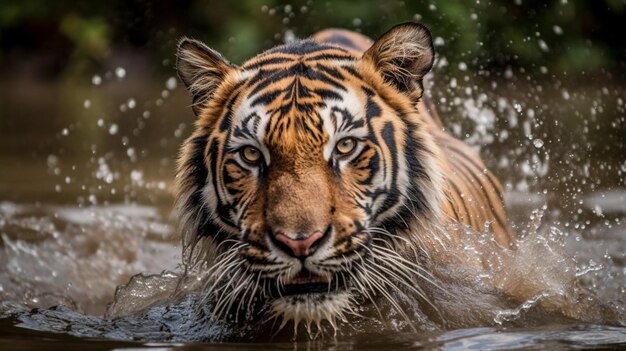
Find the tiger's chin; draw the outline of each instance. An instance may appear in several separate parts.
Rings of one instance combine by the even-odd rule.
[[[317,332],[321,332],[325,323],[332,327],[333,332],[336,332],[338,320],[345,321],[346,314],[354,314],[352,301],[353,297],[347,288],[344,280],[338,279],[331,279],[303,270],[290,279],[287,283],[281,286],[279,290],[275,290],[270,293],[272,297],[268,304],[270,318],[280,321],[280,330],[292,322],[295,334],[302,323],[311,337],[315,326]]]
[[[293,327],[294,333],[296,335],[301,322],[305,327],[310,337],[315,332],[319,333],[323,330],[325,322],[329,324],[332,328],[333,332],[336,332],[338,321],[346,322],[346,314],[356,314],[353,308],[352,301],[353,297],[351,293],[345,290],[337,290],[330,292],[310,292],[298,294],[287,295],[273,299],[270,303],[270,311],[271,319],[276,319],[281,321],[279,329],[283,329],[288,323],[293,322]],[[314,331],[312,327],[316,328]]]

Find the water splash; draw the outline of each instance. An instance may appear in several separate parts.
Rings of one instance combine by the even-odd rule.
[[[536,306],[540,299],[550,296],[545,292],[529,299],[514,309],[498,311],[494,319],[494,320],[498,325],[502,325],[506,322],[510,322],[521,317],[522,313],[529,310],[535,306]]]
[[[158,221],[160,217],[155,208],[143,206],[121,206],[93,207],[86,209],[60,206],[39,207],[21,206],[5,202],[0,204],[0,229],[3,246],[0,252],[0,263],[5,269],[0,272],[0,300],[15,302],[12,306],[45,308],[60,304],[70,306],[78,311],[94,314],[101,314],[105,305],[112,300],[112,294],[116,286],[128,280],[131,276],[140,272],[158,272],[164,269],[174,269],[179,261],[179,250],[168,241],[172,230],[169,224]],[[6,314],[13,312],[9,309],[0,312]]]

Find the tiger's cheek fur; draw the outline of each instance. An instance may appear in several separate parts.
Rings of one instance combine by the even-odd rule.
[[[252,171],[243,167],[231,156],[226,159],[224,163],[223,174],[223,179],[224,185],[232,199],[231,201],[240,208],[245,206],[255,194],[257,192],[258,184],[258,179]]]
[[[335,239],[333,245],[333,257],[348,257],[352,253],[358,251],[368,240],[368,234],[363,230],[365,229],[364,224],[367,220],[363,218],[364,212],[356,210],[354,208],[346,210],[343,215],[337,217],[333,223],[335,230]]]

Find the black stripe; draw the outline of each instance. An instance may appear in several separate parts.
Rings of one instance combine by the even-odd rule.
[[[320,63],[319,63],[314,67],[317,69],[338,80],[342,81],[344,80],[344,76],[343,75],[337,68],[333,67],[329,67]]]
[[[430,175],[426,173],[426,171],[423,165],[418,158],[418,154],[430,152],[423,145],[419,139],[414,136],[418,127],[413,123],[409,122],[410,119],[402,118],[407,127],[405,138],[406,142],[405,159],[407,163],[408,175],[410,181],[410,185],[408,191],[408,196],[410,203],[415,213],[425,212],[428,208],[427,200],[424,195],[422,189],[419,188],[419,181],[425,180],[430,182]]]
[[[346,88],[343,82],[337,81],[334,77],[329,74],[325,72],[321,72],[317,70],[311,70],[310,72],[309,70],[308,78],[312,79],[313,80],[317,80],[322,82],[333,86],[343,91],[346,91]]]
[[[255,95],[265,88],[282,80],[288,78],[293,78],[293,72],[287,68],[272,74],[265,74],[259,82],[247,96],[253,96]]]
[[[249,87],[248,88],[253,86],[263,79],[282,70],[283,69],[274,69],[268,70],[264,69],[260,69],[255,75],[249,78],[246,82],[246,87]]]
[[[384,169],[390,168],[391,172],[391,180],[387,195],[383,203],[374,216],[374,218],[386,210],[392,207],[399,202],[400,195],[397,187],[398,169],[398,150],[394,136],[395,136],[395,130],[392,122],[386,122],[381,132],[381,136],[389,151],[391,158],[391,166],[383,165]]]
[[[320,52],[320,53],[306,58],[307,61],[328,60],[351,60],[349,61],[355,60],[354,56],[351,55],[346,52],[346,54],[337,54]],[[331,47],[336,50],[341,50],[335,47]]]
[[[192,150],[190,157],[185,161],[184,170],[185,177],[192,179],[195,189],[184,204],[185,212],[197,213],[200,218],[199,225],[197,229],[198,232],[193,234],[200,236],[212,236],[219,240],[221,240],[228,235],[220,231],[219,226],[209,220],[209,216],[206,208],[202,190],[206,184],[208,175],[208,171],[205,165],[205,151],[208,144],[208,138],[205,134],[194,138],[190,140]]]
[[[202,190],[206,183],[208,175],[208,171],[206,168],[204,159],[205,151],[208,141],[207,136],[204,135],[197,137],[190,140],[191,148],[191,154],[184,164],[184,175],[186,179],[190,179],[193,184],[195,189],[193,193],[190,195],[185,204],[185,210],[195,212],[196,210],[203,211],[203,217],[207,217],[208,215],[204,209],[204,202]]]
[[[272,56],[267,58],[263,57],[261,58],[257,61],[253,63],[249,63],[242,66],[241,68],[245,70],[251,70],[256,69],[262,66],[282,63],[291,61],[295,61],[293,57],[276,57]]]
[[[234,196],[240,193],[240,191],[230,187],[231,184],[249,176],[251,172],[247,169],[241,166],[235,159],[230,159],[224,162],[222,175],[224,185],[231,196]],[[228,171],[226,167],[228,165],[235,165],[242,174],[240,178],[233,178]],[[237,204],[233,204],[234,207]]]
[[[208,152],[210,160],[210,169],[212,176],[213,187],[215,191],[215,195],[217,198],[217,206],[216,211],[220,217],[220,220],[226,224],[234,228],[238,227],[229,219],[230,215],[231,206],[225,204],[219,194],[218,190],[220,186],[217,182],[217,166],[218,152],[220,144],[218,139],[216,138],[211,141]]]
[[[262,93],[252,101],[251,104],[252,107],[255,107],[259,105],[265,105],[269,104],[275,100],[278,96],[284,92],[284,90],[277,90],[271,91],[272,90]]]
[[[361,182],[361,184],[370,185],[372,184],[372,180],[379,170],[380,164],[380,158],[377,152],[374,152],[373,156],[366,159],[368,160],[367,165],[362,167],[358,167],[357,170],[368,170],[368,177]],[[364,147],[361,153],[356,159],[358,163],[360,159],[365,152],[370,151],[370,148]]]
[[[312,91],[317,95],[321,97],[321,98],[325,100],[330,99],[334,99],[339,101],[343,101],[342,96],[337,93],[334,91],[327,89],[319,88],[317,88]]]
[[[362,76],[358,73],[354,67],[350,66],[342,66],[341,68],[346,71],[354,77],[358,79],[362,80]]]
[[[232,96],[228,101],[226,105],[226,111],[222,117],[221,121],[219,125],[219,131],[221,132],[225,132],[227,131],[231,128],[232,124],[233,107],[238,98],[240,93],[238,92]]]

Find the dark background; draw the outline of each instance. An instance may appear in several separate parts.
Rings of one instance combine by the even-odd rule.
[[[416,20],[429,26],[434,34],[437,58],[428,93],[449,131],[480,151],[487,164],[505,184],[510,201],[533,209],[547,203],[557,217],[572,225],[587,226],[584,214],[595,209],[591,197],[606,198],[602,192],[610,192],[619,213],[624,213],[626,178],[626,49],[624,31],[626,1],[553,0],[397,1],[209,1],[195,0],[175,1],[119,0],[97,1],[43,0],[17,1],[0,0],[0,201],[56,203],[87,205],[127,202],[152,203],[171,209],[171,186],[178,147],[191,132],[195,118],[189,108],[190,98],[177,80],[174,67],[176,44],[183,35],[201,39],[236,64],[288,38],[303,37],[330,26],[355,30],[375,38],[397,23]],[[518,211],[527,220],[529,211]]]
[[[139,56],[150,66],[163,61],[161,72],[169,71],[176,42],[181,36],[191,36],[204,41],[237,63],[281,41],[287,31],[303,38],[322,28],[345,27],[375,37],[399,22],[420,21],[431,27],[435,37],[443,38],[443,44],[438,46],[438,53],[451,62],[461,62],[485,69],[505,67],[524,67],[528,73],[540,73],[543,66],[553,75],[581,75],[601,72],[612,72],[623,78],[625,52],[624,19],[626,4],[623,0],[598,1],[568,0],[396,1],[286,1],[268,0],[218,1],[186,0],[182,1],[116,0],[102,1],[44,0],[4,1],[0,2],[0,71],[3,77],[29,75],[41,79],[68,79],[88,75],[125,55]]]

